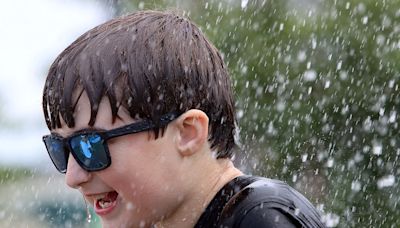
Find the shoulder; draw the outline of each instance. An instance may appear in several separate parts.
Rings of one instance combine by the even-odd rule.
[[[225,206],[222,213],[222,227],[324,227],[321,221],[319,213],[315,208],[304,196],[282,181],[259,177],[248,176],[244,176],[239,179],[248,183],[244,186],[229,201]]]

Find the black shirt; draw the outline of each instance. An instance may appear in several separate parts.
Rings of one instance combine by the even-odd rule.
[[[249,228],[264,227],[268,228],[279,227],[287,228],[298,227],[325,227],[321,221],[319,213],[305,197],[282,181],[274,180],[260,177],[248,176],[239,176],[228,183],[218,192],[201,216],[194,228]]]

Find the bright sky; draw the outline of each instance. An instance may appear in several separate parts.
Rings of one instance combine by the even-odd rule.
[[[109,10],[96,1],[68,0],[31,0],[27,1],[15,0],[9,0],[0,2],[0,166],[13,164],[20,165],[33,165],[44,162],[52,164],[47,155],[40,137],[48,132],[43,119],[41,108],[41,94],[45,76],[51,63],[63,49],[85,31],[105,21],[110,17]]]

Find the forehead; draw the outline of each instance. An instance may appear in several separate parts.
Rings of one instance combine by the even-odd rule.
[[[73,117],[75,121],[75,125],[73,128],[69,128],[65,122],[62,117],[60,117],[61,123],[61,128],[54,129],[53,132],[65,137],[73,133],[82,129],[93,127],[93,128],[106,129],[106,130],[115,128],[132,122],[133,120],[128,113],[123,107],[118,110],[118,118],[113,123],[112,113],[108,97],[103,97],[100,102],[99,105],[95,123],[92,127],[89,123],[91,115],[91,105],[87,94],[84,90],[79,97],[75,95],[78,100],[73,114]]]

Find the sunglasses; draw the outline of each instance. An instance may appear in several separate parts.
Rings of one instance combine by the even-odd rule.
[[[43,141],[50,157],[57,170],[62,173],[66,173],[69,154],[70,152],[74,158],[83,169],[90,172],[93,171],[99,171],[105,169],[111,165],[111,159],[107,143],[105,142],[109,139],[129,134],[132,134],[150,130],[157,128],[164,127],[179,116],[175,113],[170,113],[162,116],[157,124],[149,120],[143,120],[118,128],[106,131],[95,131],[77,132],[66,138],[53,134],[43,136]]]

